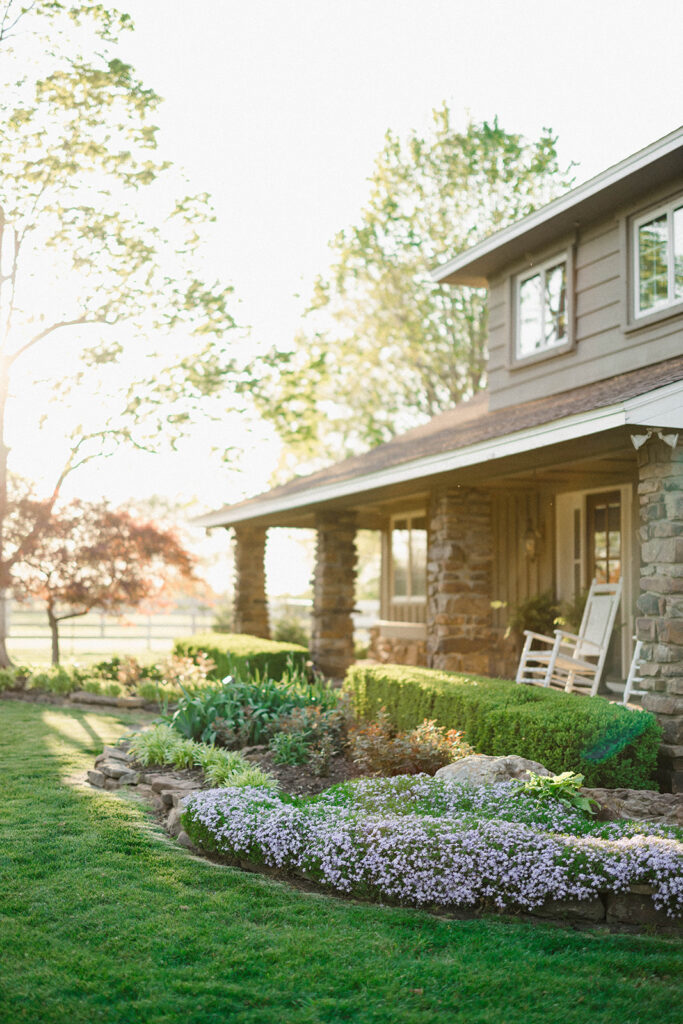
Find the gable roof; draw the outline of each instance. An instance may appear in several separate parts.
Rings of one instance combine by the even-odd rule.
[[[436,282],[482,287],[506,265],[528,253],[540,250],[557,238],[573,233],[577,227],[589,222],[617,207],[635,200],[677,176],[683,185],[683,125],[671,133],[625,159],[524,218],[493,234],[434,270],[431,275]]]
[[[337,496],[359,494],[396,482],[414,480],[523,451],[631,423],[683,427],[683,356],[566,391],[490,412],[486,391],[466,403],[439,415],[427,423],[401,435],[363,455],[352,457],[305,477],[296,478],[265,493],[222,508],[193,520],[194,525],[209,527],[230,525],[323,503]],[[656,392],[656,401],[644,402],[640,398]]]

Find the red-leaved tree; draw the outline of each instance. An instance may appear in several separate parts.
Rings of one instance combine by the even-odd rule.
[[[171,585],[195,579],[195,559],[183,546],[175,533],[152,522],[137,518],[125,509],[113,509],[105,502],[74,501],[58,510],[50,509],[48,505],[25,498],[13,508],[19,534],[35,522],[39,524],[32,547],[15,566],[14,593],[19,601],[36,598],[44,602],[51,631],[53,664],[59,664],[59,624],[64,620],[84,615],[96,609],[106,613],[115,613],[134,608],[144,602],[159,601]],[[22,515],[26,519],[21,530]]]

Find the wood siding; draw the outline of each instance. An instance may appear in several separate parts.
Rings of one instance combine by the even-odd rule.
[[[575,239],[561,238],[554,249],[530,255],[526,262],[509,268],[509,272],[491,283],[489,291],[489,392],[491,409],[498,409],[545,395],[554,394],[680,355],[683,351],[683,315],[664,315],[653,323],[637,325],[629,314],[629,233],[633,217],[650,205],[683,192],[683,180],[648,198],[647,202],[615,213],[598,223],[578,229]],[[574,345],[570,351],[515,367],[512,356],[514,316],[513,288],[516,275],[531,265],[571,248],[574,256]]]
[[[510,610],[529,597],[542,593],[555,591],[554,566],[555,532],[554,500],[551,492],[530,490],[495,492],[493,496],[492,521],[494,548],[493,573],[493,596],[496,603],[501,602],[503,606],[493,610],[493,626],[502,628],[506,627]],[[524,551],[523,538],[530,521],[539,534],[537,559],[529,560]]]

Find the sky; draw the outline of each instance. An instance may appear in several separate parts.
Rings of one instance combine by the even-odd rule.
[[[570,5],[552,0],[449,0],[344,0],[194,0],[130,0],[125,6],[135,20],[136,32],[125,37],[121,53],[165,100],[158,116],[161,154],[184,168],[193,190],[212,193],[217,220],[204,260],[211,273],[235,286],[235,319],[249,327],[248,344],[260,349],[289,346],[316,277],[329,263],[328,243],[338,230],[356,221],[367,196],[367,180],[387,128],[399,134],[428,129],[432,109],[448,101],[457,124],[498,117],[503,128],[535,138],[546,125],[556,133],[561,164],[575,161],[577,181],[585,180],[683,123],[683,22],[681,0],[576,0]],[[277,445],[270,430],[246,429],[227,409],[223,422],[201,425],[176,455],[136,457],[126,453],[89,468],[71,487],[82,497],[109,496],[114,502],[160,494],[182,501],[197,498],[199,512],[265,489],[277,462]],[[303,566],[299,546],[289,549],[272,543],[268,566],[271,592],[297,592],[305,587],[310,567]],[[28,477],[49,473],[52,453],[31,439],[16,437],[13,447]],[[209,447],[216,442],[246,450],[240,473],[220,468],[208,458]],[[225,538],[214,543],[213,585],[220,589],[228,571],[220,557]]]

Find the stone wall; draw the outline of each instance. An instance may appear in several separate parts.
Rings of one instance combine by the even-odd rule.
[[[430,509],[429,524],[427,582],[427,654],[429,666],[436,669],[471,672],[477,674],[495,674],[498,666],[499,635],[492,625],[492,578],[493,544],[490,494],[473,488],[455,487],[435,493]]]
[[[235,566],[233,627],[235,632],[266,638],[270,637],[265,581],[265,557],[266,529],[249,525],[234,527],[235,543]]]
[[[342,678],[354,660],[353,626],[352,615],[355,604],[355,588],[357,553],[355,544],[356,518],[354,513],[318,513],[316,520],[317,537],[310,653],[314,665],[329,678]]]
[[[427,647],[425,641],[382,636],[380,627],[376,626],[370,628],[370,643],[368,653],[369,658],[383,664],[396,664],[427,667]]]
[[[663,745],[660,749],[660,785],[675,792],[683,792],[683,448],[680,443],[674,450],[654,436],[639,451],[639,480],[641,555],[641,576],[636,625],[638,638],[644,641],[642,671],[645,693],[642,707],[656,714],[664,730]]]

